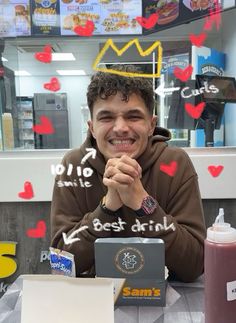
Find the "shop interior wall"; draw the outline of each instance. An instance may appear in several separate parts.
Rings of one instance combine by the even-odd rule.
[[[82,126],[81,105],[87,103],[86,94],[88,85],[90,80],[90,76],[64,76],[60,78],[61,88],[60,93],[67,93],[68,114],[69,118],[69,127],[70,147],[72,148],[79,147],[82,142]],[[55,77],[55,75],[48,75],[44,76],[33,76],[17,77],[16,82],[17,96],[33,96],[34,93],[49,93],[43,88],[42,84],[47,83],[51,77]]]
[[[87,76],[61,76],[50,74],[50,70],[46,75],[42,75],[40,64],[28,65],[27,70],[34,72],[32,76],[16,77],[16,94],[19,96],[33,96],[34,93],[48,93],[48,91],[44,89],[42,85],[50,80],[50,78],[57,76],[59,79],[61,84],[61,88],[60,92],[66,92],[68,99],[69,118],[70,140],[70,147],[73,148],[80,146],[82,142],[82,137],[81,128],[82,130],[81,104],[86,104],[86,94],[87,88],[91,75],[93,72],[91,68],[95,58],[98,54],[101,47],[107,39],[106,37],[101,38],[78,41],[73,40],[72,44],[67,40],[54,39],[51,41],[57,43],[69,52],[72,45],[78,54],[78,59],[75,63],[75,69],[82,69],[86,71]],[[179,41],[179,45],[183,43],[183,40],[187,41],[189,33],[200,33],[203,23],[203,18],[186,25],[180,26],[144,37],[139,37],[139,41],[151,42],[155,40],[168,41]],[[114,55],[111,54],[107,56],[106,61],[118,61],[129,62],[146,60],[146,58],[139,55],[138,56],[132,48],[120,57],[115,59]],[[214,29],[209,34],[209,36],[206,41],[206,46],[222,50],[221,32],[218,35]],[[133,37],[113,37],[114,42],[124,44],[124,43]],[[21,57],[19,55],[17,64],[19,69],[22,69]],[[86,47],[88,48],[88,52],[84,52]],[[31,40],[29,39],[26,41],[30,44]],[[20,45],[20,39],[17,44]],[[34,67],[38,66],[38,70]],[[40,45],[40,39],[38,41]]]

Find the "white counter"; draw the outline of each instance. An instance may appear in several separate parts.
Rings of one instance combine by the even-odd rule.
[[[40,201],[51,201],[52,192],[54,181],[54,177],[51,172],[51,165],[55,165],[60,164],[62,157],[67,150],[33,150],[29,151],[12,151],[0,153],[0,202],[7,202],[28,201],[18,197],[18,193],[24,190],[24,182],[28,181],[32,183],[35,196],[29,202]],[[236,198],[236,147],[227,147],[223,148],[185,148],[192,161],[199,176],[200,191],[203,199],[220,199],[227,198],[231,199]],[[211,165],[217,166],[221,164],[224,168],[218,177],[213,177],[209,172],[207,167]]]

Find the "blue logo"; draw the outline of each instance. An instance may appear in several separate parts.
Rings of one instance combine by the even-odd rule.
[[[42,6],[45,8],[47,8],[51,6],[51,1],[47,0],[43,0],[42,2]]]

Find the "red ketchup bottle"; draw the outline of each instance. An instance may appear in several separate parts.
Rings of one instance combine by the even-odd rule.
[[[205,323],[236,323],[236,229],[232,228],[230,224],[224,222],[224,210],[221,208],[213,226],[207,229],[207,238],[205,241],[205,259],[204,263],[205,269],[204,277],[205,281]]]

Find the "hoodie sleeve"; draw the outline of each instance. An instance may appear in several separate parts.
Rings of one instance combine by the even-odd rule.
[[[166,186],[167,190],[163,193],[167,198],[165,207],[158,206],[154,214],[140,218],[140,222],[148,222],[152,220],[156,223],[165,223],[164,228],[159,231],[152,232],[148,231],[143,232],[145,237],[158,237],[164,240],[166,252],[166,265],[174,277],[185,282],[190,282],[194,280],[203,273],[204,255],[204,240],[206,235],[206,231],[202,205],[197,176],[190,159],[184,152],[177,157],[179,168],[175,178],[171,178],[164,174],[159,176],[159,182],[169,181]]]

